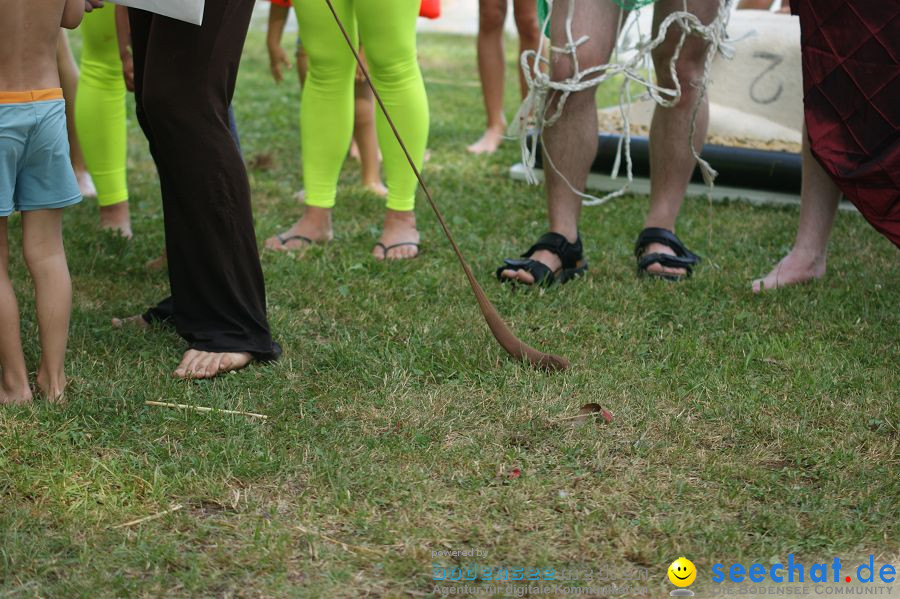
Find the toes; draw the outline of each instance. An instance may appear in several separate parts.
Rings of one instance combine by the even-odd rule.
[[[190,379],[203,378],[203,373],[205,373],[205,364],[210,355],[205,352],[198,352],[192,361],[186,366],[185,378]]]
[[[183,378],[187,377],[188,369],[191,364],[197,357],[201,353],[196,350],[190,349],[184,354],[182,359],[174,373],[176,377]]]
[[[226,354],[216,353],[210,354],[210,358],[204,361],[203,365],[202,378],[211,378],[219,373],[221,364]]]
[[[216,357],[216,354],[192,349],[186,352],[181,362],[175,371],[175,375],[180,378],[186,379],[207,378],[207,364]]]
[[[505,269],[501,273],[501,277],[512,282],[519,282],[528,285],[534,284],[534,277],[526,271],[522,270]]]
[[[535,280],[533,275],[529,272],[522,270],[516,271],[516,277],[518,281],[525,284],[530,285],[534,284]]]
[[[277,235],[265,240],[264,245],[265,249],[276,250],[285,250],[285,245],[281,241]]]
[[[418,253],[416,246],[401,246],[391,250],[391,251],[387,253],[386,258],[394,260],[407,259],[414,258]]]

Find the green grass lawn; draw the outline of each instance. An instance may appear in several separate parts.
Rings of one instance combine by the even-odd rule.
[[[570,358],[571,370],[551,376],[511,362],[490,337],[452,254],[424,200],[418,211],[424,242],[420,260],[383,265],[368,256],[381,224],[382,202],[360,190],[356,165],[344,169],[333,243],[304,255],[263,254],[272,328],[285,350],[283,361],[205,382],[180,382],[170,376],[185,346],[171,330],[113,331],[109,318],[139,312],[167,292],[166,276],[143,267],[164,246],[158,182],[141,134],[131,120],[130,175],[136,238],[129,243],[98,231],[95,205],[87,201],[66,213],[66,243],[76,294],[68,359],[69,405],[0,409],[0,597],[296,596],[333,597],[430,596],[433,564],[466,564],[468,559],[433,559],[432,551],[477,549],[487,553],[482,565],[597,568],[601,563],[649,568],[649,596],[667,595],[666,568],[680,554],[693,559],[703,579],[716,561],[762,561],[794,554],[803,558],[897,554],[900,294],[897,250],[855,214],[838,215],[826,279],[755,298],[748,284],[790,249],[799,212],[687,200],[678,226],[682,239],[705,259],[692,280],[678,285],[638,281],[631,251],[648,199],[630,196],[584,212],[582,232],[591,263],[589,277],[556,290],[513,292],[492,280],[501,258],[518,254],[546,229],[542,189],[511,181],[506,170],[518,159],[515,142],[488,158],[472,158],[464,148],[481,134],[483,119],[472,38],[426,35],[420,44],[433,118],[426,178],[491,300],[525,342]],[[292,194],[300,187],[297,84],[272,84],[261,31],[249,37],[235,103],[251,177],[258,238],[280,231],[299,215]],[[36,368],[39,353],[32,293],[14,233],[12,271],[20,297],[29,366]],[[147,399],[265,413],[269,420],[146,407]],[[575,426],[564,419],[593,401],[613,411],[613,423]],[[137,525],[116,527],[175,506],[183,508]],[[515,110],[514,71],[508,71],[508,112]]]

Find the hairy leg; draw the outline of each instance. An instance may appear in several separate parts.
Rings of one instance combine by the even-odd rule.
[[[51,401],[62,401],[66,383],[64,368],[72,296],[71,283],[62,240],[62,209],[50,210],[38,210],[23,213],[23,244],[25,260],[34,282],[36,307],[42,353],[37,378],[38,389]]]
[[[503,101],[505,58],[503,48],[504,24],[507,12],[507,0],[479,0],[479,27],[477,43],[478,64],[487,119],[486,129],[481,139],[467,147],[469,151],[476,154],[494,152],[502,141],[506,123],[503,107]]]
[[[708,99],[704,96],[697,113],[694,135],[691,140],[691,120],[701,92],[696,86],[703,74],[707,43],[694,36],[688,36],[676,64],[676,71],[683,93],[678,104],[671,108],[657,107],[654,112],[650,133],[651,187],[650,208],[644,223],[644,227],[658,227],[674,231],[676,220],[695,166],[695,161],[690,151],[690,142],[699,151],[706,137],[709,117]],[[653,59],[658,84],[673,89],[675,85],[670,72],[670,66],[681,30],[672,26],[664,43],[653,52]],[[687,0],[688,11],[696,15],[706,24],[714,20],[718,6],[718,0]],[[659,0],[655,6],[653,32],[656,36],[660,24],[670,13],[684,9],[684,0]],[[680,275],[685,273],[685,269],[669,268],[654,264],[649,267],[648,271]],[[645,253],[673,253],[672,249],[660,244],[649,244]]]
[[[543,132],[545,156],[544,164],[550,231],[564,235],[571,243],[577,239],[582,199],[572,188],[582,193],[597,149],[597,115],[595,99],[596,88],[590,88],[570,95],[566,101],[561,118]],[[590,36],[589,40],[578,48],[578,61],[582,69],[608,62],[616,41],[620,9],[610,0],[584,2],[577,0],[555,0],[551,22],[551,38],[555,47],[565,45],[565,24],[569,2],[575,1],[575,17],[573,21],[573,34],[576,39],[584,35]],[[570,56],[553,53],[551,57],[551,75],[554,80],[563,80],[572,76],[575,67]],[[531,257],[545,264],[555,271],[561,266],[559,258],[549,251],[540,250]],[[532,275],[524,271],[507,270],[501,273],[503,277],[529,284],[534,282]],[[555,100],[545,110],[551,115],[556,108]]]
[[[824,277],[826,270],[827,247],[840,199],[840,191],[815,158],[811,155],[807,134],[804,126],[802,156],[803,162],[800,218],[795,242],[791,250],[773,269],[766,277],[753,281],[752,288],[756,294],[764,290],[797,284]]]
[[[0,404],[14,404],[25,403],[33,399],[27,377],[27,372],[22,348],[18,307],[16,298],[8,272],[9,255],[8,240],[8,218],[3,216],[0,220],[0,372]]]

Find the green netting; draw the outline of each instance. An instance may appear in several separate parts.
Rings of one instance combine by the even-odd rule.
[[[658,0],[612,0],[619,6],[626,10],[635,10],[654,3]],[[539,23],[544,23],[548,13],[548,5],[547,0],[538,0],[538,9]],[[549,38],[549,21],[547,21],[547,26],[545,27],[544,34]]]

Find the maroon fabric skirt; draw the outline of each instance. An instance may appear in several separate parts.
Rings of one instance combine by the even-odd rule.
[[[805,117],[812,153],[846,196],[875,228],[900,248],[900,0],[791,0],[792,11],[800,16]]]

